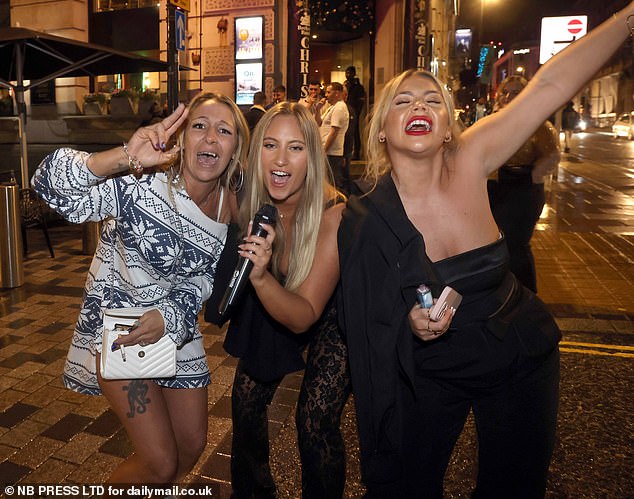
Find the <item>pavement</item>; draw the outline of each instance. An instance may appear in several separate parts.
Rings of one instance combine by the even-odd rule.
[[[607,186],[598,169],[584,168],[573,155],[565,155],[555,179],[549,182],[548,203],[533,239],[540,297],[548,304],[563,332],[560,426],[549,478],[547,497],[634,498],[633,423],[634,404],[631,395],[634,352],[634,168],[626,168]],[[133,451],[126,435],[104,398],[77,394],[62,387],[61,375],[91,257],[82,253],[82,228],[59,223],[49,228],[56,258],[51,258],[38,227],[28,229],[29,254],[24,262],[25,283],[19,288],[0,290],[0,493],[7,497],[85,497],[99,491],[112,470]],[[231,433],[230,394],[236,361],[221,348],[225,330],[204,324],[205,344],[212,376],[208,402],[209,412],[208,444],[196,467],[180,485],[189,493],[199,490],[209,497],[228,498],[231,494],[229,469]],[[300,498],[300,469],[294,425],[294,408],[301,381],[301,372],[286,377],[269,410],[272,467],[281,498]],[[445,483],[446,497],[469,497],[476,475],[475,458],[477,450],[474,425],[470,418],[451,459]],[[360,482],[353,397],[344,411],[342,426],[346,441],[348,468],[345,498],[362,497],[364,489]],[[68,488],[43,488],[58,485]]]

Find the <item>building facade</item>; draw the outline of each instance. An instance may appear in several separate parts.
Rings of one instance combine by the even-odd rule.
[[[169,0],[185,13],[185,30],[184,50],[178,52],[179,64],[192,69],[179,71],[179,100],[186,100],[199,91],[215,91],[236,97],[236,49],[243,32],[236,33],[236,19],[262,17],[262,87],[270,100],[274,86],[282,84],[288,88],[288,99],[300,99],[310,79],[322,82],[343,81],[345,68],[353,64],[370,100],[391,77],[410,67],[429,69],[447,81],[452,81],[450,56],[453,46],[453,33],[458,7],[457,0],[376,0],[372,1],[306,0]],[[10,0],[10,25],[19,26],[167,60],[168,51],[167,4],[141,0]],[[81,112],[83,96],[88,93],[128,88],[157,90],[164,98],[167,92],[167,75],[162,74],[116,75],[95,78],[59,78],[55,85],[55,108],[60,115]],[[298,38],[296,31],[306,19],[297,13],[309,12],[309,40]]]

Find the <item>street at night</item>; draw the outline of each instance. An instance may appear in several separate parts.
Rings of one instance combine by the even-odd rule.
[[[539,295],[551,308],[563,333],[560,413],[556,445],[548,481],[547,498],[628,498],[634,496],[634,462],[632,454],[634,402],[631,395],[634,355],[634,142],[613,139],[606,130],[574,135],[571,154],[564,154],[556,181],[550,182],[547,208],[532,241],[537,262]],[[81,254],[81,228],[60,224],[50,230],[57,258],[50,259],[39,228],[28,229],[29,255],[25,262],[26,284],[18,289],[0,291],[2,341],[0,351],[0,369],[3,374],[0,397],[0,450],[6,459],[0,466],[3,479],[13,483],[101,483],[118,463],[132,451],[126,435],[103,398],[75,394],[61,387],[60,377],[90,258]],[[212,377],[208,442],[204,455],[183,484],[211,485],[215,498],[230,496],[229,467],[231,433],[230,394],[236,361],[222,351],[223,330],[205,326],[206,346]],[[281,498],[299,498],[300,466],[296,443],[294,406],[301,381],[301,373],[287,376],[269,409],[273,469]],[[471,418],[453,455],[446,479],[446,498],[469,497],[475,478],[475,431]],[[346,498],[362,497],[353,401],[349,401],[342,419],[348,454]]]

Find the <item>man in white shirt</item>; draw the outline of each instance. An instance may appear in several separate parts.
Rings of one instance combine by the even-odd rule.
[[[317,122],[320,126],[320,134],[334,178],[337,188],[345,193],[349,193],[350,183],[349,169],[346,166],[344,159],[344,142],[346,131],[349,125],[349,115],[347,107],[343,99],[343,87],[341,83],[333,82],[326,87],[326,96],[327,106],[321,110],[321,113],[316,113]]]

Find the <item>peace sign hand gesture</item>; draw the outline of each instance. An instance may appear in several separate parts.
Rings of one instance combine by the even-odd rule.
[[[178,146],[175,146],[169,150],[166,150],[166,145],[171,137],[177,132],[179,128],[185,121],[189,112],[182,102],[171,114],[161,121],[155,124],[137,129],[126,146],[126,152],[129,157],[138,161],[143,168],[168,164],[174,161],[175,157],[179,150]]]

